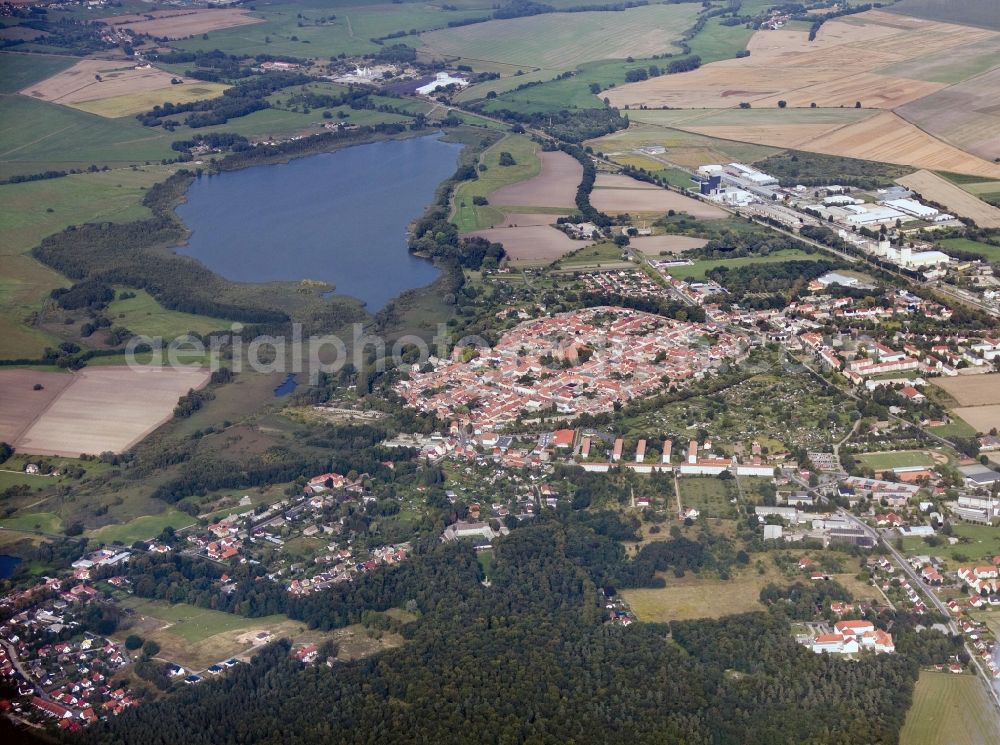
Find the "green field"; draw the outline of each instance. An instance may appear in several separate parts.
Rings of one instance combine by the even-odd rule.
[[[479,173],[478,180],[461,182],[455,193],[452,220],[462,232],[480,229],[504,221],[503,212],[495,207],[474,205],[472,201],[475,196],[487,196],[502,187],[530,179],[540,173],[540,161],[537,155],[538,145],[527,136],[510,135],[491,146],[483,153],[480,162],[487,166],[487,170]],[[509,152],[516,163],[512,166],[499,166],[500,152]]]
[[[0,520],[0,527],[12,530],[38,531],[53,534],[62,532],[62,522],[56,514],[48,512],[26,514]]]
[[[735,57],[738,52],[744,50],[754,32],[752,29],[746,29],[744,25],[728,26],[721,25],[719,17],[713,17],[708,20],[701,32],[690,41],[691,53],[700,57],[703,64]],[[743,12],[748,12],[742,8]]]
[[[105,526],[87,534],[93,541],[106,544],[119,542],[125,545],[130,545],[136,541],[152,539],[158,535],[168,526],[178,529],[192,524],[197,521],[188,514],[173,509],[169,509],[160,514],[137,517],[128,523]]]
[[[185,85],[153,90],[77,103],[71,106],[76,109],[108,118],[119,118],[151,110],[155,106],[169,102],[178,104],[202,100],[220,96],[229,86],[223,84],[194,81]]]
[[[427,30],[446,27],[450,21],[483,17],[489,13],[485,6],[470,10],[446,10],[440,6],[419,3],[346,7],[340,3],[331,3],[324,0],[303,0],[259,7],[253,14],[263,19],[261,23],[211,32],[174,43],[177,48],[190,51],[219,49],[230,54],[258,54],[287,55],[302,58],[332,57],[344,53],[350,55],[373,53],[382,48],[370,40],[400,31]],[[404,36],[387,43],[419,45],[414,36]]]
[[[931,467],[935,465],[934,459],[925,451],[913,450],[907,451],[872,453],[858,455],[857,459],[864,464],[878,471],[888,469],[920,466]]]
[[[964,238],[952,238],[939,241],[939,244],[946,249],[950,248],[962,251],[978,254],[988,261],[993,262],[1000,261],[1000,247],[987,244]]]
[[[46,78],[72,66],[77,60],[71,57],[10,53],[0,53],[0,94],[14,93],[34,83]]]
[[[1000,741],[1000,728],[994,705],[985,689],[985,684],[978,676],[940,672],[922,671],[914,691],[913,701],[900,736],[900,745],[986,745]]]
[[[569,70],[584,63],[610,59],[641,58],[665,52],[678,52],[673,43],[694,21],[700,8],[692,4],[672,5],[650,5],[618,12],[587,12],[545,15],[499,20],[430,32],[420,37],[425,46],[421,53],[436,58],[459,58],[476,68],[483,62],[497,63],[526,70],[537,68],[555,71]]]
[[[190,333],[203,334],[228,328],[231,324],[230,320],[214,318],[164,309],[152,296],[142,290],[129,290],[135,293],[135,298],[114,300],[106,309],[106,315],[114,324],[124,326],[136,334],[170,339]]]
[[[905,553],[916,555],[925,555],[930,554],[946,558],[956,563],[974,562],[1000,554],[1000,528],[969,523],[958,523],[953,526],[953,537],[958,538],[959,542],[952,545],[947,543],[932,548],[922,538],[912,537],[903,539]]]
[[[670,275],[680,279],[689,279],[704,280],[707,272],[716,267],[724,266],[732,268],[757,264],[763,264],[782,263],[794,260],[818,260],[823,257],[812,254],[808,254],[798,249],[786,249],[764,256],[753,256],[741,258],[724,260],[711,259],[696,261],[693,265],[671,267],[667,270]]]
[[[122,600],[124,606],[135,609],[139,613],[170,623],[169,633],[180,637],[190,643],[195,644],[218,634],[249,628],[256,628],[270,626],[287,620],[286,616],[278,615],[256,618],[246,618],[233,614],[193,606],[183,603],[172,604],[132,597]]]
[[[703,517],[730,517],[734,515],[736,509],[730,500],[736,497],[737,491],[735,480],[723,480],[716,477],[681,477],[678,481],[682,505],[685,509],[692,507],[700,511]]]
[[[944,438],[959,437],[974,437],[976,434],[976,430],[961,419],[956,419],[952,422],[936,427],[929,428],[930,432]]]

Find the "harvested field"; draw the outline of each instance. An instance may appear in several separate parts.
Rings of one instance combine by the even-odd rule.
[[[678,235],[660,235],[656,236],[647,236],[635,237],[630,240],[630,247],[639,251],[648,256],[658,256],[664,253],[671,254],[678,254],[690,249],[702,247],[707,243],[707,239]]]
[[[632,212],[665,212],[671,209],[685,212],[699,218],[709,219],[725,217],[729,214],[720,208],[657,186],[618,175],[602,174],[597,176],[594,188],[590,197],[591,204],[597,209],[609,213]]]
[[[509,258],[513,261],[552,261],[587,244],[570,238],[564,233],[546,224],[489,229],[475,232],[471,234],[484,237],[489,240],[502,243]]]
[[[1000,66],[990,71],[900,107],[896,112],[902,117],[926,132],[962,149],[991,161],[1000,156]],[[994,64],[1000,63],[1000,43],[991,58]]]
[[[178,398],[192,388],[199,388],[207,382],[210,373],[204,369],[169,368],[142,370],[135,370],[125,367],[103,367],[83,370],[74,374],[72,382],[61,391],[12,444],[21,451],[37,454],[76,457],[82,454],[97,454],[105,451],[120,452],[126,450],[171,417]]]
[[[639,58],[676,50],[673,44],[695,20],[697,10],[692,4],[680,5],[651,4],[618,12],[583,12],[568,14],[555,14],[498,20],[433,31],[422,35],[422,54],[435,59],[458,57],[479,62],[488,62],[519,67],[531,67],[565,71],[587,62],[609,59]]]
[[[221,29],[251,24],[260,23],[262,19],[251,16],[249,10],[239,9],[191,9],[179,10],[153,11],[149,13],[118,16],[103,19],[106,25],[125,28],[135,33],[171,39],[178,39]]]
[[[992,405],[1000,403],[1000,372],[991,374],[936,378],[932,382],[955,399],[960,406]]]
[[[875,70],[942,51],[993,38],[996,33],[951,24],[913,21],[877,11],[825,23],[814,42],[809,42],[806,30],[759,31],[749,40],[750,57],[719,61],[685,74],[659,77],[605,91],[614,106],[646,104],[651,107],[694,108],[731,108],[744,101],[760,107],[776,106],[778,100],[787,100],[790,107],[807,106],[814,102],[820,107],[852,106],[859,99],[866,108],[891,108],[939,90],[945,84],[880,74]]]
[[[108,118],[119,118],[150,110],[155,106],[170,102],[176,104],[187,103],[217,97],[230,86],[193,80],[190,84],[172,85],[168,88],[163,88],[97,100],[88,101],[72,104],[73,108]]]
[[[147,91],[173,87],[170,82],[174,75],[152,67],[137,70],[130,61],[85,59],[63,71],[21,90],[22,94],[53,103],[71,104],[134,94]]]
[[[75,379],[72,374],[24,369],[0,370],[0,442],[15,443],[25,431]],[[32,389],[35,384],[43,385],[43,389],[37,391]]]
[[[1000,50],[1000,35],[994,37],[940,52],[919,57],[879,69],[879,73],[907,78],[954,84],[980,74],[996,66]]]
[[[575,209],[576,191],[582,179],[583,172],[582,165],[568,154],[558,151],[538,153],[541,163],[541,174],[528,180],[500,188],[489,196],[490,204],[500,206],[524,206]]]
[[[954,408],[950,412],[961,418],[978,432],[987,433],[994,428],[1000,429],[1000,404],[986,405]]]
[[[996,178],[1000,177],[1000,164],[994,164],[941,141],[907,122],[894,113],[884,112],[872,118],[836,130],[805,145],[802,149],[833,155],[885,162],[937,170]]]
[[[1000,228],[1000,209],[981,200],[949,181],[926,170],[921,170],[898,179],[897,182],[919,193],[927,199],[943,205],[959,216],[974,220],[980,228]]]

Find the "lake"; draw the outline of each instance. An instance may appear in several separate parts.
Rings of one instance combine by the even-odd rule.
[[[438,135],[402,140],[389,140],[293,160],[285,164],[259,166],[196,180],[187,192],[187,202],[178,206],[178,214],[193,232],[187,245],[176,251],[194,257],[221,276],[237,282],[320,280],[336,285],[336,292],[362,300],[370,312],[377,311],[402,292],[431,284],[440,274],[431,262],[409,254],[405,231],[409,223],[423,214],[440,183],[454,173],[461,144],[443,142]]]
[[[10,555],[0,554],[0,579],[5,579],[11,577],[20,563],[21,563],[21,559]]]

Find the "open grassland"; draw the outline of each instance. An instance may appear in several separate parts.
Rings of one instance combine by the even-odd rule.
[[[973,220],[981,228],[1000,228],[1000,209],[984,202],[951,182],[929,171],[922,170],[897,179],[897,182],[917,192],[928,199],[943,205],[956,214]]]
[[[667,167],[673,165],[693,170],[704,164],[735,161],[751,163],[782,152],[781,149],[730,140],[723,140],[677,129],[653,125],[635,121],[626,129],[587,142],[595,151],[604,153],[611,159],[617,162],[621,156],[633,157],[640,148],[651,146],[663,146],[667,152],[654,156],[645,156]],[[629,112],[631,116],[644,116],[653,112]],[[689,177],[684,186],[693,186]]]
[[[137,170],[123,169],[107,172],[78,174],[56,179],[0,185],[0,263],[4,264],[0,284],[0,358],[39,357],[45,346],[54,346],[55,338],[41,330],[25,324],[24,320],[39,309],[51,290],[68,284],[65,278],[37,261],[28,254],[44,237],[76,224],[99,221],[127,222],[148,217],[150,212],[141,203],[145,189],[171,173],[167,167],[153,166]]]
[[[728,213],[721,208],[655,185],[633,179],[626,176],[599,174],[590,197],[591,204],[597,209],[607,213],[665,212],[672,210],[689,214],[702,219],[718,219],[727,217]]]
[[[486,166],[487,171],[480,171],[478,179],[461,183],[455,191],[453,220],[462,232],[488,227],[503,222],[503,213],[495,208],[473,205],[473,198],[477,196],[486,197],[503,187],[529,180],[537,176],[541,170],[537,144],[526,136],[510,135],[491,146],[482,155],[480,163]],[[499,159],[502,152],[509,152],[516,163],[512,166],[500,166]]]
[[[694,37],[689,43],[691,54],[699,56],[704,64],[726,59],[734,58],[736,54],[746,48],[754,32],[743,25],[727,26],[721,24],[721,18],[713,17],[708,20],[701,32]]]
[[[226,53],[255,55],[266,49],[268,54],[302,57],[327,57],[345,53],[350,55],[377,52],[382,47],[370,40],[401,31],[420,31],[447,27],[449,22],[486,16],[489,11],[483,8],[447,10],[442,6],[418,3],[404,4],[379,4],[348,6],[330,3],[325,0],[302,0],[258,7],[252,15],[261,19],[261,23],[199,34],[174,45],[185,50],[207,50],[220,49]],[[389,43],[406,43],[411,38],[405,37]]]
[[[726,481],[713,477],[681,477],[678,481],[681,505],[686,509],[694,507],[707,517],[735,517],[735,507],[730,501],[736,497],[737,490],[735,481],[731,480]],[[669,508],[675,507],[671,504]]]
[[[170,417],[179,397],[192,388],[199,388],[207,382],[209,374],[205,369],[170,368],[135,370],[124,367],[98,367],[74,373],[74,379],[48,407],[36,417],[13,444],[20,451],[49,455],[76,456],[84,453],[95,454],[107,451],[123,452]]]
[[[567,154],[559,151],[537,153],[541,163],[540,173],[531,179],[508,185],[493,192],[488,198],[493,206],[515,206],[574,209],[576,192],[582,178],[583,170],[579,162]]]
[[[1000,373],[990,373],[992,374],[934,378],[932,383],[946,392],[961,406],[974,406],[1000,404]]]
[[[526,68],[568,70],[586,62],[607,59],[639,58],[677,50],[673,43],[693,24],[699,9],[692,4],[672,5],[651,5],[618,12],[587,12],[545,15],[499,20],[430,32],[422,35],[423,54],[437,59],[458,57],[475,68],[478,62],[490,62]]]
[[[21,90],[23,95],[50,102],[68,104],[118,97],[160,89],[170,89],[173,75],[152,67],[137,68],[131,60],[110,60],[86,59],[41,81],[35,82]]]
[[[933,467],[937,461],[925,451],[913,450],[905,451],[859,454],[856,459],[877,471],[899,468],[920,466],[925,467]]]
[[[72,66],[76,62],[74,58],[50,55],[23,54],[13,53],[1,53],[0,58],[0,93],[14,93],[21,89],[58,73]]]
[[[667,270],[670,275],[680,279],[690,279],[703,280],[710,269],[723,266],[733,268],[757,264],[776,264],[790,261],[813,260],[818,260],[821,256],[809,254],[797,249],[785,249],[763,256],[755,256],[732,259],[710,259],[695,261],[693,265],[673,266]]]
[[[957,675],[943,672],[921,671],[914,692],[913,701],[900,735],[900,745],[989,745],[1000,741],[1000,732],[993,704],[982,680],[974,675]]]
[[[229,320],[175,311],[167,310],[144,290],[132,290],[135,294],[134,298],[118,299],[109,304],[105,315],[115,324],[124,326],[136,334],[158,337],[162,337],[167,340],[190,333],[203,334],[228,328],[232,324]]]
[[[967,523],[955,523],[952,536],[959,541],[954,544],[946,544],[930,547],[921,537],[909,537],[903,538],[904,551],[910,555],[934,555],[948,559],[952,567],[965,563],[977,562],[1000,554],[1000,528],[990,526]]]
[[[245,9],[232,8],[230,9],[194,9],[153,11],[149,13],[107,17],[103,20],[105,24],[130,31],[136,34],[143,34],[160,38],[177,39],[216,30],[257,23],[262,19],[253,16]]]
[[[105,526],[87,534],[93,541],[102,544],[120,543],[124,545],[130,545],[138,541],[154,539],[168,526],[178,530],[193,524],[197,521],[188,514],[172,509],[168,509],[161,514],[138,517],[126,523]]]
[[[939,244],[946,249],[954,249],[969,253],[974,253],[978,254],[990,262],[1000,262],[1000,246],[982,243],[973,240],[962,238],[953,238],[939,241]]]
[[[678,254],[691,249],[700,248],[707,243],[707,239],[676,235],[637,236],[630,240],[630,247],[650,257],[656,257],[667,254]]]
[[[117,118],[132,115],[150,110],[165,103],[182,104],[217,97],[229,87],[222,84],[194,81],[189,83],[152,90],[144,91],[72,104],[74,108],[108,118]]]
[[[20,515],[15,517],[0,519],[0,528],[13,531],[33,531],[54,534],[61,532],[62,528],[62,522],[58,516],[49,512],[40,512]]]

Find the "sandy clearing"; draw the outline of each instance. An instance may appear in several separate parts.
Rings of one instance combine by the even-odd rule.
[[[178,398],[192,388],[201,388],[208,380],[210,371],[203,369],[163,368],[143,371],[122,367],[83,369],[74,375],[72,384],[66,387],[14,444],[18,450],[37,454],[76,457],[83,453],[96,454],[106,451],[123,452],[171,417]]]
[[[953,414],[959,417],[966,422],[978,432],[987,433],[994,428],[1000,428],[1000,405],[994,405],[963,407],[952,410]]]
[[[21,369],[0,370],[0,441],[14,444],[35,420],[74,380],[74,376],[67,373]],[[32,390],[35,384],[43,385],[43,389],[39,391]]]
[[[154,11],[148,14],[119,16],[104,19],[104,23],[111,26],[123,27],[137,34],[144,34],[155,37],[177,39],[221,29],[251,24],[260,23],[263,19],[249,15],[250,11],[242,9],[192,9],[172,11]]]
[[[671,254],[677,254],[687,250],[702,247],[707,243],[707,239],[678,235],[659,235],[655,236],[643,236],[631,238],[629,246],[648,256],[658,256],[664,253]]]
[[[173,75],[153,67],[137,69],[130,61],[86,59],[79,62],[71,67],[22,90],[22,94],[50,102],[69,104],[127,95],[145,91],[170,88]]]
[[[502,243],[509,258],[512,262],[525,261],[552,261],[568,253],[590,244],[588,243],[571,239],[565,233],[547,225],[525,226],[487,229],[475,232],[470,234],[484,237],[489,240]]]
[[[979,405],[989,405],[1000,404],[1000,372],[981,375],[968,375],[953,377],[942,377],[934,379],[933,383],[949,394],[962,406],[967,407]]]
[[[680,212],[685,212],[695,217],[706,219],[726,218],[729,214],[720,208],[660,187],[646,188],[652,186],[627,177],[617,177],[626,179],[627,183],[642,186],[616,186],[612,188],[600,187],[602,176],[598,176],[590,196],[590,203],[597,209],[605,213],[638,212],[665,212],[671,209]],[[616,185],[625,182],[615,181]]]
[[[920,193],[924,197],[945,206],[953,213],[974,220],[980,228],[1000,228],[1000,209],[983,201],[943,178],[924,169],[898,179],[897,182]]]
[[[579,162],[569,155],[560,151],[552,151],[538,153],[541,163],[541,172],[532,179],[500,188],[487,197],[493,206],[526,206],[575,209],[575,198],[577,189],[582,179],[583,169]]]

